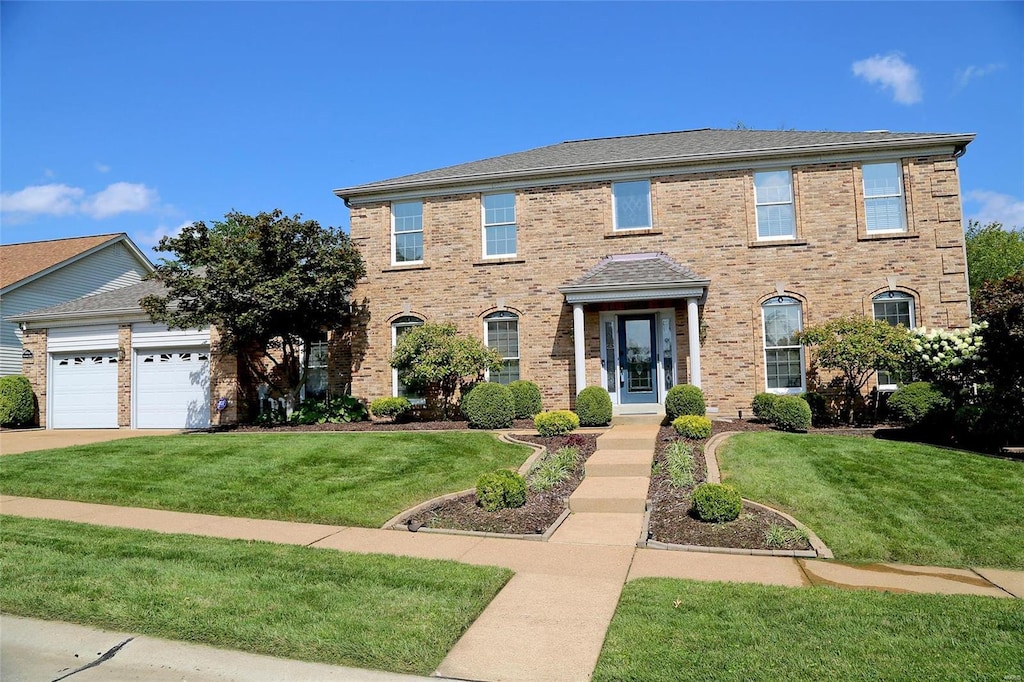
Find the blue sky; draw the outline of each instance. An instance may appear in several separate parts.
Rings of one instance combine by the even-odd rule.
[[[125,231],[145,249],[190,220],[216,220],[232,209],[250,213],[276,208],[346,228],[349,214],[331,189],[576,139],[709,127],[856,131],[876,129],[978,133],[960,164],[966,216],[1024,227],[1024,3],[404,3],[2,2],[0,6],[0,176],[2,243]]]

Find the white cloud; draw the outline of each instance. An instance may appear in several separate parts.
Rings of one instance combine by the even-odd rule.
[[[95,162],[94,166],[97,171],[101,173],[106,173],[112,170],[110,166],[99,162]]]
[[[994,63],[984,66],[979,66],[971,65],[956,71],[956,77],[959,88],[965,87],[973,80],[981,78],[1005,67],[1003,63]]]
[[[901,54],[893,53],[885,56],[877,55],[853,63],[852,68],[853,74],[872,84],[877,84],[892,91],[894,100],[898,103],[909,105],[920,101],[922,97],[922,89],[917,79],[917,69],[904,61]]]
[[[119,182],[110,185],[105,189],[93,195],[82,201],[80,207],[81,211],[98,219],[112,216],[127,212],[145,211],[156,206],[159,200],[156,190],[147,187],[140,183],[133,183]]]
[[[163,236],[177,236],[184,229],[192,225],[192,221],[187,221],[173,228],[163,225],[159,225],[151,231],[145,232],[135,232],[132,236],[134,241],[141,246],[148,247],[155,247]]]
[[[78,208],[78,200],[85,194],[83,189],[66,185],[53,183],[52,184],[29,186],[16,192],[0,194],[0,210],[5,213],[41,214],[50,215],[66,215],[76,212]]]
[[[965,204],[978,204],[973,210],[965,210],[966,216],[970,219],[977,220],[983,225],[993,222],[1000,222],[1005,229],[1016,228],[1024,228],[1024,201],[1010,195],[984,190],[975,190],[964,193]]]

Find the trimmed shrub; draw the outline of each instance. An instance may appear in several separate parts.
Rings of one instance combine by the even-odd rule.
[[[494,472],[482,474],[478,479],[476,489],[476,496],[481,507],[491,512],[509,508],[515,508],[523,506],[526,500],[526,484],[524,478],[517,473],[507,470],[499,470]]]
[[[807,402],[798,396],[780,396],[773,409],[773,424],[781,430],[792,432],[805,431],[811,426],[811,409]]]
[[[684,415],[675,419],[672,423],[673,427],[679,435],[685,438],[696,440],[708,438],[711,434],[712,428],[711,420],[709,418],[695,415]]]
[[[409,400],[404,397],[382,397],[372,401],[370,405],[370,411],[375,417],[382,418],[389,418],[394,421],[411,410],[412,406]]]
[[[576,406],[576,411],[581,426],[604,426],[610,423],[612,416],[612,403],[609,393],[602,387],[592,386],[583,389],[577,397]]]
[[[680,416],[687,415],[706,416],[706,407],[704,397],[701,389],[690,384],[675,385],[666,393],[665,403],[666,415],[670,421]]]
[[[525,380],[516,380],[507,385],[512,393],[515,409],[515,418],[531,418],[542,411],[542,398],[539,388],[535,383]]]
[[[483,382],[476,385],[465,397],[462,403],[462,410],[472,428],[493,429],[510,427],[516,413],[512,393],[507,386],[495,383]]]
[[[535,417],[534,421],[535,427],[541,436],[553,436],[564,435],[578,428],[580,423],[577,415],[569,410],[554,410],[552,411],[542,412]]]
[[[949,410],[949,401],[941,391],[929,382],[914,382],[898,389],[889,397],[888,406],[891,412],[899,421],[910,426],[918,426],[936,421]]]
[[[709,483],[705,483],[696,487],[692,497],[694,508],[699,518],[704,521],[716,523],[735,520],[739,515],[742,508],[742,499],[738,491],[728,485]]]
[[[816,426],[828,425],[832,421],[829,414],[828,401],[824,395],[814,392],[808,392],[801,395],[800,397],[807,402],[811,410],[811,416],[812,424]]]
[[[34,394],[29,380],[21,375],[13,375],[0,378],[0,425],[7,426],[18,426],[31,423],[35,415],[35,407]]]
[[[774,408],[779,396],[772,393],[765,392],[756,394],[752,402],[752,408],[755,418],[762,421],[769,422],[774,421]]]

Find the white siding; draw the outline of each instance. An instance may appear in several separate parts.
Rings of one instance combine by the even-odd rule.
[[[148,271],[124,244],[120,242],[109,246],[12,291],[4,295],[0,307],[0,353],[0,376],[21,373],[21,334],[15,323],[7,322],[7,317],[52,306],[85,296],[101,293],[139,282]]]
[[[117,349],[118,345],[118,325],[94,325],[88,326],[49,329],[47,337],[47,349],[48,353],[76,351]]]
[[[135,323],[132,327],[132,348],[147,348],[208,346],[210,338],[209,328],[198,330],[168,330],[166,325],[149,323]]]

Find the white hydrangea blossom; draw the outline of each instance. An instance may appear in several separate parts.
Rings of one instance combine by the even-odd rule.
[[[923,326],[912,330],[916,338],[913,347],[915,351],[929,370],[937,375],[952,368],[961,370],[985,359],[982,353],[983,339],[979,332],[988,326],[987,322],[974,323],[968,328],[955,330],[929,329]]]

